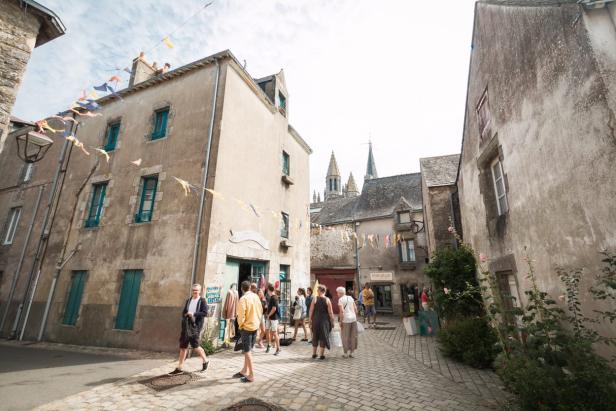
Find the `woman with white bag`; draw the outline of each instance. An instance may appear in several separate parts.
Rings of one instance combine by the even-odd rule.
[[[352,296],[346,295],[346,291],[344,287],[339,287],[336,289],[339,299],[338,298],[339,312],[339,319],[341,331],[341,335],[343,350],[344,351],[343,358],[347,358],[347,354],[348,352],[348,357],[353,358],[353,351],[357,350],[358,340],[357,306]]]

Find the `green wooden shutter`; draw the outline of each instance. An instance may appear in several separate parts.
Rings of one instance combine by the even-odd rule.
[[[165,110],[160,113],[161,115],[161,127],[159,133],[160,137],[159,138],[165,137],[166,135],[167,123],[169,110]]]
[[[107,139],[106,143],[104,147],[105,151],[112,151],[116,148],[118,135],[119,135],[120,125],[120,123],[115,123],[117,124],[113,124],[108,127],[107,135]]]
[[[141,279],[142,275],[142,271],[138,270],[129,270],[124,272],[124,274],[115,326],[116,329],[132,330],[134,323],[138,301]]]
[[[68,325],[75,325],[77,320],[82,298],[87,272],[83,271],[77,271],[73,273],[69,295],[65,309],[63,324]]]
[[[168,116],[169,112],[169,108],[155,112],[155,120],[154,127],[151,138],[152,140],[159,139],[165,137],[166,133]]]

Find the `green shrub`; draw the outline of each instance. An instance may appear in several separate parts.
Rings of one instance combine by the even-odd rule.
[[[450,321],[444,325],[439,332],[438,337],[441,352],[445,355],[469,365],[478,368],[486,368],[491,367],[495,358],[498,353],[497,338],[485,317],[475,317],[471,318],[466,318]]]
[[[480,316],[484,312],[481,294],[478,286],[476,261],[472,251],[466,245],[456,249],[447,247],[440,249],[434,253],[430,263],[425,269],[425,274],[432,280],[434,287],[432,294],[438,314],[441,318],[450,319],[473,316]],[[470,289],[474,290],[468,294],[463,292]]]
[[[207,355],[209,355],[213,354],[217,351],[213,343],[213,340],[211,340],[204,338],[201,342],[201,346]]]

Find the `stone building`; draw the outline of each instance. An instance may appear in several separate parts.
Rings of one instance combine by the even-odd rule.
[[[586,269],[581,286],[584,290],[601,268],[599,250],[616,250],[616,133],[616,25],[616,4],[609,2],[547,0],[539,2],[485,0],[476,3],[462,148],[458,183],[464,238],[477,251],[489,256],[489,268],[498,275],[501,294],[514,296],[520,304],[526,304],[524,292],[528,287],[526,255],[534,261],[538,286],[556,298],[564,289],[555,271],[557,267]],[[585,292],[581,296],[583,308],[590,314],[594,306]],[[613,334],[614,330],[602,330]]]
[[[317,280],[332,290],[341,285],[355,293],[367,282],[371,283],[376,295],[376,307],[379,312],[398,314],[409,311],[409,294],[413,293],[412,288],[429,284],[422,271],[428,255],[423,221],[421,175],[417,173],[378,178],[372,150],[370,145],[365,180],[360,194],[353,195],[349,188],[355,185],[351,176],[344,192],[332,196],[328,191],[330,179],[339,174],[333,153],[329,167],[325,201],[311,204],[311,219],[313,226],[311,233],[311,280]],[[338,297],[333,293],[335,303]]]
[[[445,246],[456,246],[456,240],[447,229],[459,220],[459,206],[457,202],[457,189],[456,182],[459,159],[459,154],[425,158],[420,158],[420,167],[422,179],[422,192],[425,227],[428,250],[430,257],[438,249]]]
[[[118,92],[122,100],[109,96],[99,99],[101,117],[81,117],[77,137],[91,153],[89,157],[72,145],[60,201],[25,334],[28,339],[37,335],[55,264],[68,231],[67,250],[77,250],[60,273],[44,338],[57,342],[161,350],[176,349],[180,326],[180,312],[193,280],[202,283],[213,313],[208,332],[216,336],[221,305],[230,286],[244,280],[266,279],[272,283],[288,278],[294,288],[309,285],[309,147],[288,121],[288,96],[282,72],[264,79],[254,80],[227,50],[172,70],[156,69],[141,56],[134,61],[130,86]],[[23,298],[43,212],[39,211],[29,247],[24,245],[39,189],[46,195],[61,144],[59,140],[25,181],[11,140],[0,161],[0,218],[10,226],[13,210],[20,212],[11,242],[0,246],[1,302],[4,310],[10,282],[16,272],[20,276],[3,333],[9,333],[19,301]],[[103,156],[81,195],[75,196],[95,162],[94,147],[102,147],[111,155],[108,163]],[[194,184],[187,196],[176,178]],[[65,127],[55,119],[48,120],[54,129]],[[17,266],[22,249],[26,255],[20,271]],[[71,226],[72,207],[77,199],[76,217]]]
[[[64,34],[65,28],[59,17],[51,10],[32,0],[2,0],[0,4],[0,61],[0,153],[2,151],[8,132],[10,117],[20,85],[33,49],[42,45]]]

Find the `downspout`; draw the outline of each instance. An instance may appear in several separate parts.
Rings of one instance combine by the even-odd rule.
[[[45,188],[45,185],[40,185],[36,203],[34,210],[29,226],[19,261],[12,280],[8,298],[7,300],[5,309],[0,324],[0,333],[2,332],[14,294],[27,249],[34,226],[36,217],[38,213],[43,192]]]
[[[199,260],[199,254],[202,236],[201,235],[203,215],[206,203],[206,193],[205,189],[207,186],[209,165],[211,153],[211,148],[213,136],[213,131],[216,112],[216,107],[220,74],[220,67],[218,59],[216,59],[216,76],[211,104],[212,106],[208,134],[208,141],[202,178],[201,186],[200,201],[197,225],[195,235],[191,277],[191,282],[190,286],[196,282],[197,268]]]

